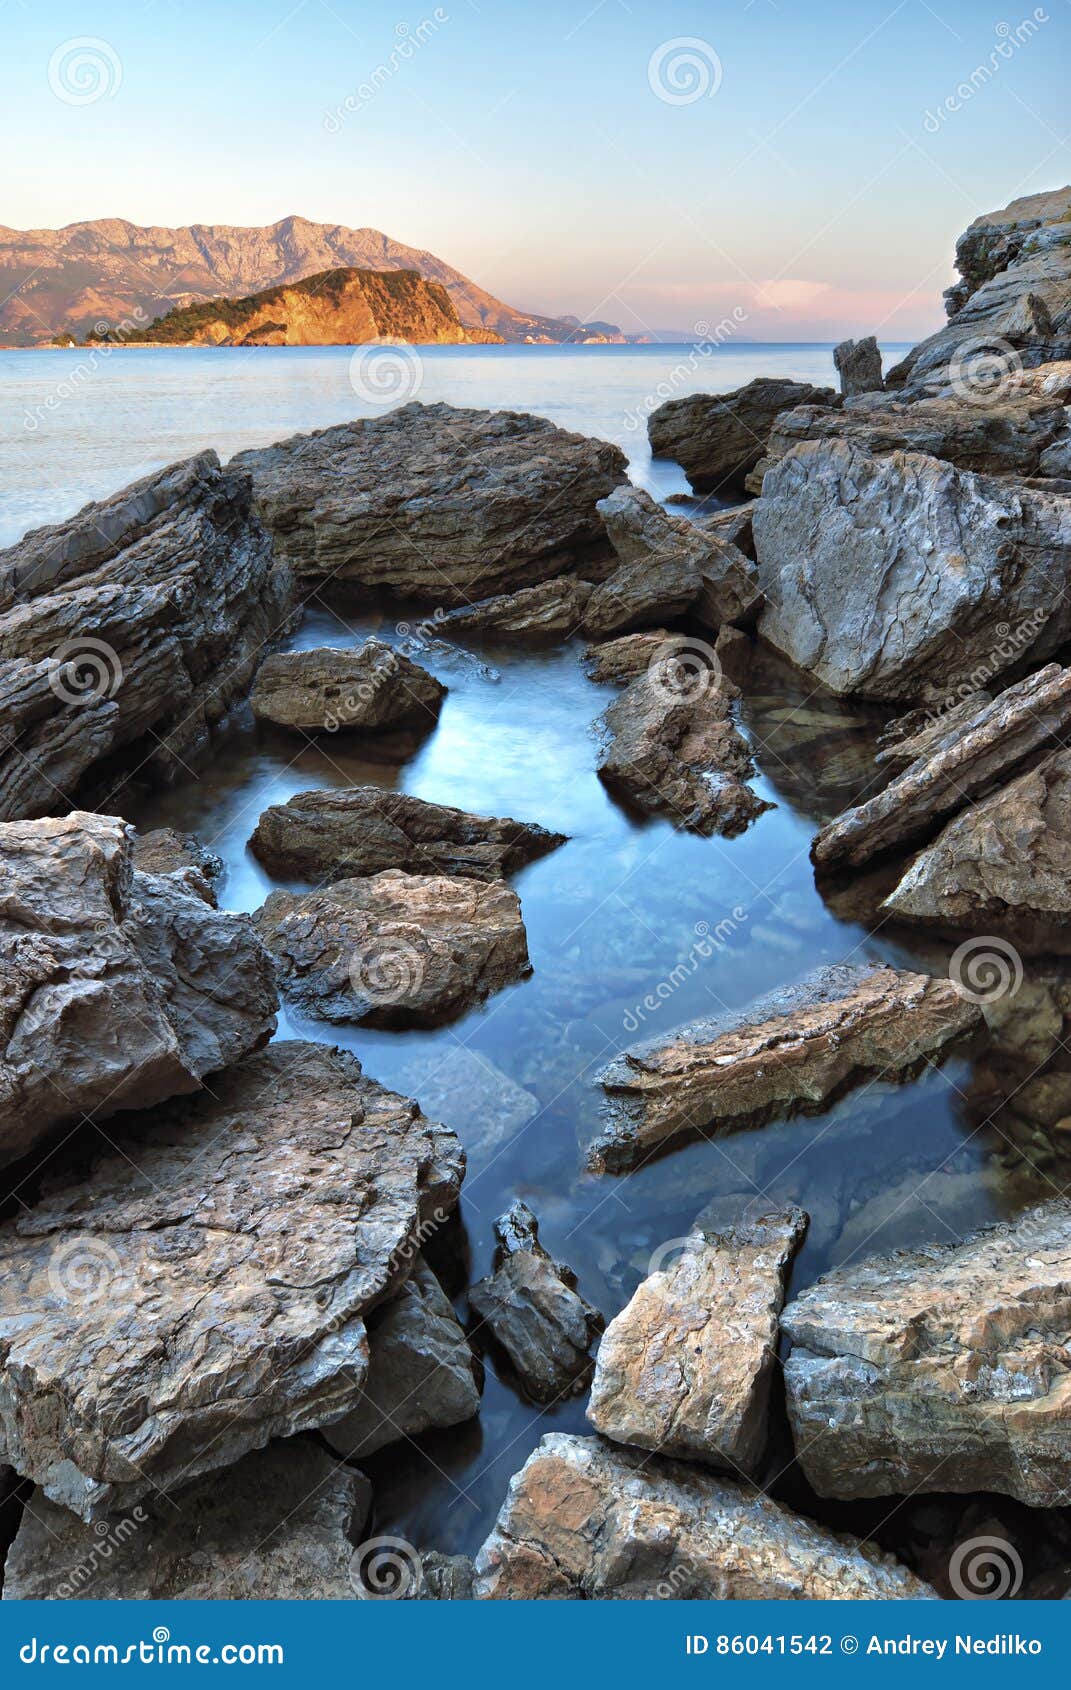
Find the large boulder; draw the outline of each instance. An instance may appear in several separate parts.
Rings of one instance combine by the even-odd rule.
[[[397,1295],[372,1313],[368,1321],[369,1361],[363,1394],[356,1407],[322,1431],[327,1442],[345,1461],[361,1458],[404,1437],[411,1438],[433,1428],[447,1428],[466,1421],[479,1412],[480,1394],[476,1381],[473,1355],[450,1303],[434,1274],[419,1257],[412,1273]]]
[[[488,818],[374,786],[300,792],[284,804],[263,811],[249,845],[254,854],[274,875],[325,882],[397,868],[423,874],[455,874],[467,879],[489,881],[502,878],[564,842],[564,835],[508,818]]]
[[[216,454],[207,452],[144,479],[59,525],[38,529],[0,555],[0,821],[39,816],[68,810],[87,789],[116,784],[120,772],[136,767],[141,778],[173,779],[247,690],[267,646],[289,629],[293,583],[287,565],[274,560],[270,538],[253,514],[249,476],[220,468]]]
[[[759,578],[767,601],[759,626],[761,635],[832,693],[915,701],[953,692],[956,687],[1053,654],[1071,635],[1071,597],[1063,590],[1071,567],[1071,499],[1020,483],[963,472],[938,459],[910,452],[872,457],[845,440],[806,441],[789,452],[767,473],[753,523]]]
[[[57,1179],[35,1204],[0,1224],[0,1456],[62,1506],[90,1520],[186,1484],[277,1437],[328,1424],[359,1404],[369,1360],[364,1314],[402,1284],[426,1235],[456,1204],[465,1161],[455,1135],[426,1119],[414,1103],[368,1080],[355,1058],[328,1046],[282,1042],[232,1065],[213,1081],[212,1092],[164,1105],[128,1121],[122,1150]]]
[[[844,1089],[878,1075],[892,1080],[981,1024],[980,1010],[947,981],[885,967],[841,964],[817,971],[799,984],[759,1000],[746,1009],[703,1020],[629,1050],[598,1075],[607,1096],[604,1130],[589,1149],[589,1165],[598,1171],[620,1172],[636,1166],[677,1138],[701,1132],[708,1138],[756,1124],[795,1108],[819,1108]]]
[[[135,868],[135,832],[120,819],[76,812],[64,818],[0,824],[0,1163],[21,1156],[60,1125],[150,1106],[174,1095],[197,1091],[202,1081],[266,1041],[274,1031],[277,996],[271,962],[246,916],[221,913],[181,873],[147,874]]]
[[[783,1310],[782,1323],[794,1345],[784,1371],[798,1460],[813,1487],[822,1496],[854,1497],[934,1491],[999,1491],[1038,1507],[1065,1505],[1071,1483],[1071,1403],[1067,1351],[1068,1285],[1071,1278],[1071,1204],[1054,1199],[955,1245],[941,1245],[848,1264],[824,1276]]]
[[[674,458],[684,469],[695,492],[723,494],[742,491],[746,477],[763,456],[772,424],[781,411],[803,404],[836,404],[839,396],[831,389],[785,379],[756,378],[739,390],[720,395],[698,394],[668,401],[653,411],[648,420],[648,434],[653,455]]]
[[[573,1270],[554,1261],[539,1240],[537,1219],[519,1199],[495,1223],[497,1242],[492,1274],[472,1287],[468,1296],[474,1312],[506,1354],[525,1393],[536,1402],[553,1403],[584,1388],[591,1376],[590,1346],[602,1327],[602,1316],[580,1295]]]
[[[935,1599],[935,1592],[896,1561],[854,1538],[831,1533],[756,1492],[687,1465],[610,1447],[595,1439],[548,1434],[513,1480],[494,1529],[477,1556],[474,1594],[478,1599],[785,1600]]]
[[[625,478],[625,458],[616,446],[561,430],[547,420],[517,412],[472,410],[414,402],[378,418],[358,420],[240,454],[232,462],[252,474],[259,513],[274,535],[277,550],[301,577],[381,589],[450,607],[539,582],[603,559],[609,548],[595,504]]]
[[[981,703],[966,717],[953,710],[947,728],[938,712],[935,717],[937,735],[914,733],[920,754],[883,790],[832,820],[815,838],[811,855],[819,867],[862,866],[872,859],[933,834],[949,817],[983,797],[1052,746],[1062,742],[1071,726],[1071,669],[1052,664]]]
[[[356,1593],[352,1579],[353,1556],[371,1507],[371,1486],[361,1473],[332,1459],[310,1439],[275,1443],[240,1460],[223,1475],[214,1474],[193,1483],[174,1499],[147,1500],[115,1519],[88,1524],[38,1491],[31,1495],[4,1567],[3,1600],[212,1600],[352,1600]]]
[[[302,894],[273,892],[253,919],[262,940],[277,962],[281,985],[288,998],[314,1017],[336,1022],[364,1022],[385,1026],[434,1026],[452,1018],[531,971],[526,934],[517,894],[509,886],[449,876],[415,875],[387,869],[376,875],[337,881],[323,890]]]
[[[975,357],[982,356],[981,373],[998,382],[1013,378],[1020,363],[1029,365],[1071,357],[1071,186],[1018,198],[1004,209],[977,217],[957,243],[956,264],[962,279],[945,294],[949,323],[920,344],[888,374],[887,385],[919,388],[952,372],[955,383],[971,385]]]
[[[436,721],[447,688],[404,654],[377,640],[369,639],[353,649],[320,648],[291,651],[270,656],[260,668],[251,696],[252,713],[260,720],[312,734],[339,731],[371,731],[407,727],[429,727]]]
[[[766,1445],[770,1384],[777,1353],[779,1318],[788,1267],[805,1233],[808,1218],[798,1208],[779,1212],[768,1205],[751,1205],[729,1222],[716,1213],[701,1214],[676,1258],[644,1279],[623,1311],[610,1323],[599,1346],[587,1417],[597,1431],[615,1441],[748,1474],[755,1473]]]

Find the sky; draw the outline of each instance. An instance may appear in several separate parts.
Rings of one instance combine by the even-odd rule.
[[[288,215],[375,229],[438,255],[519,309],[613,321],[630,333],[728,323],[746,339],[831,339],[876,331],[883,340],[916,340],[942,322],[941,290],[952,281],[955,238],[975,216],[1024,194],[1071,182],[1067,91],[1071,69],[1071,0],[1009,0],[1004,11],[977,0],[728,0],[720,5],[648,0],[255,0],[0,1],[0,113],[8,131],[0,222],[26,229],[108,216],[143,224],[270,223]]]

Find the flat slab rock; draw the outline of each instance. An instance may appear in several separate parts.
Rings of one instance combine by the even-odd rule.
[[[1049,1201],[955,1245],[936,1246],[850,1264],[823,1277],[787,1307],[781,1321],[794,1346],[785,1367],[788,1403],[799,1460],[810,1483],[824,1497],[860,1497],[923,1491],[998,1491],[1038,1508],[1065,1505],[1071,1488],[1071,1383],[1067,1350],[1068,1285],[1071,1274],[1071,1204]]]
[[[678,637],[653,653],[649,665],[605,712],[602,722],[604,744],[597,767],[602,780],[645,814],[665,814],[679,827],[702,834],[738,835],[772,804],[756,796],[745,780],[756,771],[750,749],[730,717],[728,688],[718,670],[705,668],[715,654],[705,651],[693,662],[694,645]]]
[[[277,552],[303,578],[353,583],[455,607],[584,568],[589,559],[604,557],[609,549],[596,503],[625,478],[626,458],[616,446],[563,430],[541,418],[517,412],[475,410],[413,402],[378,418],[361,419],[237,455],[231,464],[252,474],[259,514],[274,536]]]
[[[554,1262],[539,1239],[537,1218],[519,1199],[495,1224],[497,1244],[492,1275],[472,1286],[468,1298],[475,1313],[506,1352],[527,1395],[537,1402],[551,1403],[582,1390],[591,1376],[590,1346],[603,1325],[601,1315],[580,1295],[573,1270]]]
[[[1016,666],[1049,658],[1071,635],[1071,604],[1063,590],[1071,564],[1071,498],[1013,479],[970,474],[936,458],[908,451],[876,457],[843,439],[804,441],[768,470],[752,522],[760,582],[767,601],[758,626],[762,637],[835,694],[916,701],[953,696],[958,686],[996,678]]]
[[[985,796],[1029,762],[1062,741],[1071,725],[1071,669],[1052,664],[1001,692],[996,698],[982,703],[968,719],[957,713],[946,728],[924,741],[920,756],[874,797],[834,818],[814,839],[811,857],[821,867],[859,867],[878,856],[931,835],[959,810]]]
[[[639,1046],[611,1062],[598,1077],[607,1094],[605,1130],[589,1149],[588,1164],[596,1171],[620,1172],[637,1165],[681,1135],[717,1136],[798,1108],[817,1109],[845,1086],[879,1076],[894,1078],[981,1024],[981,1011],[948,981],[885,967],[842,964],[816,971],[799,984],[762,999],[742,1011],[692,1023],[673,1036]]]
[[[720,395],[698,394],[668,401],[653,411],[648,419],[648,434],[653,455],[674,458],[684,469],[695,493],[729,493],[742,490],[746,477],[763,456],[770,430],[780,412],[802,404],[836,405],[840,400],[834,390],[785,379],[757,378],[740,389]]]
[[[352,1600],[356,1594],[350,1576],[354,1550],[371,1509],[371,1486],[361,1473],[336,1461],[309,1439],[275,1443],[243,1458],[223,1474],[214,1474],[184,1489],[176,1499],[136,1504],[126,1513],[91,1526],[38,1491],[32,1493],[5,1564],[3,1600]]]
[[[498,880],[565,842],[565,835],[512,819],[488,818],[374,786],[302,792],[285,803],[263,811],[249,844],[254,855],[275,875],[321,881],[330,881],[392,869],[425,874],[450,874],[481,881]]]
[[[289,568],[274,558],[270,538],[253,514],[249,476],[222,469],[214,452],[206,452],[144,479],[60,524],[36,530],[0,555],[0,821],[64,812],[89,788],[112,787],[120,771],[136,767],[140,778],[168,781],[180,773],[247,690],[267,646],[291,625],[293,584]]]
[[[733,1223],[725,1224],[717,1213],[699,1216],[686,1243],[668,1266],[644,1279],[627,1306],[610,1323],[599,1345],[587,1418],[607,1438],[672,1457],[697,1460],[741,1474],[754,1475],[765,1449],[770,1382],[777,1353],[779,1321],[787,1269],[806,1232],[807,1216],[799,1209],[779,1211],[755,1203]]]
[[[409,1439],[432,1428],[447,1428],[466,1421],[479,1412],[480,1400],[473,1355],[449,1301],[430,1267],[418,1256],[410,1276],[395,1297],[372,1312],[368,1321],[369,1365],[359,1405],[322,1431],[327,1443],[345,1460],[357,1459],[405,1437]]]
[[[436,622],[437,633],[445,637],[477,630],[497,640],[512,641],[566,640],[580,630],[585,606],[592,592],[590,584],[570,576],[564,576],[483,600],[476,604],[448,612]]]
[[[388,1026],[432,1026],[450,1019],[531,972],[526,933],[516,892],[502,883],[388,870],[376,875],[336,881],[324,890],[305,894],[273,892],[252,920],[263,942],[276,960],[282,989],[289,999],[317,1019]]]
[[[313,648],[274,654],[266,659],[259,670],[250,701],[256,718],[307,733],[365,731],[432,725],[437,718],[447,688],[403,653],[371,638],[353,649]]]
[[[75,811],[62,819],[0,823],[0,1163],[19,1157],[63,1123],[151,1106],[169,1097],[198,1090],[202,1081],[266,1041],[275,1030],[278,1000],[271,961],[246,917],[212,908],[208,883],[181,873],[149,874],[136,869],[138,846],[134,830],[120,819]]]
[[[1062,751],[1049,756],[986,799],[968,806],[915,858],[881,908],[900,920],[924,923],[955,933],[971,930],[1008,939],[1020,953],[1066,953],[1071,947],[1071,753]]]
[[[612,1448],[597,1440],[552,1433],[546,1436],[513,1481],[495,1527],[477,1556],[474,1596],[481,1599],[757,1600],[937,1598],[935,1592],[893,1559],[848,1536],[835,1535],[757,1493],[684,1464]]]
[[[0,1225],[0,1456],[57,1502],[88,1520],[131,1506],[150,1491],[171,1491],[279,1437],[327,1424],[359,1404],[369,1359],[363,1313],[397,1289],[412,1266],[424,1229],[449,1213],[457,1199],[465,1160],[455,1135],[426,1119],[414,1103],[368,1080],[355,1058],[328,1046],[281,1042],[226,1069],[207,1094],[159,1107],[128,1124],[123,1150],[47,1188],[36,1205]]]

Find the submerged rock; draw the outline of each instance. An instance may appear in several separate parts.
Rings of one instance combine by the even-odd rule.
[[[964,806],[976,801],[1063,737],[1071,726],[1071,670],[1052,664],[1008,688],[966,720],[958,712],[948,727],[941,723],[937,737],[926,735],[920,756],[878,794],[831,821],[815,838],[811,855],[818,866],[859,866],[884,853],[931,834]]]
[[[752,1490],[686,1465],[609,1447],[599,1440],[548,1434],[513,1480],[495,1527],[477,1556],[474,1595],[480,1599],[678,1599],[693,1600],[935,1598],[933,1590],[891,1558],[849,1536],[835,1535]]]
[[[844,440],[808,441],[792,449],[767,473],[753,522],[760,583],[768,601],[758,626],[763,637],[832,692],[893,700],[916,700],[954,695],[960,683],[972,687],[1051,654],[1071,635],[1071,601],[1062,590],[1071,566],[1071,498],[1012,481],[962,472],[935,458],[909,452],[874,458]]]
[[[328,882],[391,868],[426,874],[451,874],[482,881],[498,880],[565,842],[565,835],[512,819],[487,818],[373,786],[301,792],[285,803],[263,811],[249,844],[255,856],[275,875]]]
[[[99,1158],[84,1175],[66,1175],[33,1206],[0,1225],[0,1456],[58,1503],[89,1520],[179,1487],[279,1437],[332,1422],[361,1401],[369,1347],[362,1315],[404,1281],[427,1229],[449,1213],[457,1199],[465,1161],[454,1134],[424,1118],[415,1104],[367,1079],[355,1058],[328,1046],[282,1042],[229,1067],[205,1094],[157,1108],[127,1124],[124,1152]]]
[[[816,971],[799,984],[769,995],[744,1010],[689,1024],[674,1035],[640,1045],[611,1062],[598,1077],[607,1095],[605,1130],[589,1149],[589,1165],[597,1171],[620,1172],[635,1166],[679,1136],[701,1132],[710,1138],[800,1107],[819,1108],[841,1090],[875,1076],[893,1079],[979,1025],[982,1012],[948,981],[886,967],[841,965]]]
[[[373,638],[352,649],[314,648],[274,654],[261,667],[250,699],[254,715],[260,720],[309,733],[376,730],[433,725],[447,691],[445,686],[404,654]]]
[[[1067,1309],[1071,1254],[1071,1204],[1050,1201],[952,1246],[939,1245],[847,1265],[823,1277],[786,1307],[781,1320],[794,1345],[784,1371],[798,1459],[811,1485],[822,1496],[857,1497],[924,1491],[999,1491],[1041,1508],[1065,1504],[1071,1484],[1071,1409],[1068,1390]]]
[[[276,1443],[241,1459],[223,1475],[215,1474],[183,1489],[179,1496],[135,1505],[127,1512],[91,1526],[37,1490],[31,1496],[5,1564],[3,1600],[350,1600],[355,1596],[349,1568],[371,1505],[371,1487],[362,1474],[333,1460],[310,1439]]]
[[[484,600],[476,604],[447,613],[436,624],[438,632],[446,637],[470,631],[478,631],[496,640],[566,640],[579,631],[585,607],[592,590],[588,583],[568,575]]]
[[[277,552],[304,578],[359,584],[449,606],[463,605],[577,570],[606,555],[609,546],[595,504],[625,478],[625,458],[616,446],[563,430],[543,419],[517,412],[474,410],[413,402],[377,418],[357,420],[239,454],[232,462],[252,474],[259,513],[274,535]]]
[[[734,1223],[726,1224],[718,1214],[701,1215],[674,1260],[643,1281],[624,1310],[609,1324],[598,1349],[588,1416],[595,1430],[616,1441],[753,1475],[765,1449],[770,1382],[777,1351],[778,1323],[788,1266],[805,1233],[808,1218],[798,1209],[779,1211],[753,1203]]]
[[[144,479],[58,525],[35,530],[0,555],[0,821],[64,812],[91,786],[135,766],[141,778],[168,781],[181,771],[247,689],[268,644],[286,632],[291,621],[292,581],[288,567],[273,560],[270,538],[253,515],[249,477],[221,468],[214,452],[207,452]]]
[[[841,395],[847,397],[879,390],[883,388],[882,357],[875,337],[871,335],[858,341],[848,339],[835,346],[833,354],[834,364],[839,377]]]
[[[494,1225],[498,1241],[492,1275],[470,1288],[469,1301],[481,1321],[506,1352],[527,1395],[538,1402],[551,1403],[583,1389],[591,1376],[590,1346],[603,1324],[601,1315],[578,1293],[576,1275],[567,1267],[555,1263],[539,1240],[537,1218],[519,1199]]]
[[[247,917],[219,912],[206,899],[206,885],[192,886],[182,874],[151,875],[136,871],[134,830],[118,818],[75,812],[63,819],[0,823],[0,1163],[19,1157],[61,1124],[150,1106],[174,1095],[198,1090],[202,1080],[265,1042],[274,1031],[277,996],[271,964]]]
[[[652,454],[672,458],[683,466],[694,491],[706,493],[741,490],[747,476],[764,453],[771,426],[781,411],[803,404],[837,404],[835,391],[789,380],[757,378],[739,390],[721,395],[698,394],[668,401],[654,411],[647,421]]]
[[[411,1276],[393,1299],[373,1312],[368,1321],[369,1364],[359,1405],[323,1430],[327,1442],[345,1461],[360,1458],[403,1437],[413,1437],[429,1429],[452,1427],[479,1413],[480,1401],[473,1358],[463,1331],[433,1271],[418,1257]]]
[[[745,784],[755,770],[749,747],[730,717],[728,691],[713,649],[680,637],[671,639],[653,654],[648,667],[604,713],[605,746],[597,764],[601,779],[644,813],[667,814],[678,827],[704,834],[737,835],[770,806]]]
[[[303,894],[273,892],[253,919],[263,942],[277,961],[281,986],[288,997],[312,1016],[338,1022],[364,1022],[385,1026],[432,1026],[451,1018],[532,971],[518,895],[508,886],[450,876],[414,875],[388,869],[374,876],[336,881],[325,890]]]

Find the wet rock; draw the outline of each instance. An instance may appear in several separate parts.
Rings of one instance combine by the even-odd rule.
[[[492,1275],[470,1288],[469,1300],[480,1321],[506,1353],[526,1394],[537,1402],[551,1403],[584,1389],[591,1376],[590,1346],[603,1324],[601,1315],[578,1293],[576,1276],[569,1268],[555,1263],[539,1240],[537,1219],[519,1199],[495,1224],[497,1244]]]
[[[559,429],[544,419],[516,412],[472,410],[413,402],[377,418],[361,419],[237,455],[232,464],[252,474],[260,516],[273,533],[277,551],[304,578],[355,583],[449,606],[465,605],[579,569],[609,551],[596,503],[625,479],[625,458],[616,446]]]
[[[876,741],[875,763],[900,773],[916,761],[929,755],[946,732],[970,725],[982,709],[993,701],[993,695],[986,690],[970,691],[965,697],[938,711],[921,708],[896,719],[879,734]]]
[[[165,827],[136,836],[133,846],[133,865],[138,871],[152,875],[179,874],[189,889],[212,905],[217,903],[217,885],[224,875],[223,859],[203,845],[192,835],[179,833],[173,829]]]
[[[352,1600],[350,1565],[371,1505],[371,1487],[362,1474],[333,1460],[310,1439],[276,1443],[241,1459],[223,1475],[215,1474],[185,1488],[175,1500],[146,1501],[93,1527],[37,1491],[31,1496],[5,1566],[3,1600]]]
[[[665,629],[657,629],[629,634],[587,646],[584,653],[584,661],[592,680],[601,683],[625,682],[642,675],[670,651],[676,648],[676,637]]]
[[[150,476],[61,524],[36,530],[0,555],[0,821],[64,812],[83,794],[136,767],[141,779],[172,780],[247,690],[267,645],[288,630],[293,584],[288,567],[273,560],[271,541],[252,513],[249,477],[222,469],[209,451]]]
[[[374,786],[300,792],[284,804],[264,810],[249,844],[255,856],[275,875],[321,881],[334,880],[392,869],[428,874],[451,874],[482,881],[498,880],[565,842],[565,835],[512,819],[488,818]]]
[[[431,1051],[407,1061],[404,1067],[404,1085],[432,1118],[443,1121],[459,1134],[471,1161],[473,1155],[489,1156],[516,1137],[540,1112],[538,1097],[515,1082],[484,1054],[459,1043],[444,1052],[437,1043]]]
[[[751,1205],[734,1224],[725,1225],[718,1214],[700,1217],[678,1256],[643,1281],[624,1310],[610,1323],[600,1343],[587,1417],[596,1430],[609,1438],[673,1457],[694,1459],[745,1474],[755,1473],[766,1443],[769,1390],[777,1349],[779,1316],[788,1266],[804,1235],[808,1219],[803,1212]]]
[[[274,892],[252,919],[263,942],[276,960],[281,986],[287,997],[311,1016],[335,1022],[363,1022],[383,1026],[436,1026],[531,972],[526,934],[516,893],[508,886],[451,876],[411,875],[395,869],[371,876],[337,881],[324,890],[305,894]]]
[[[982,798],[1063,737],[1071,725],[1071,670],[1052,664],[1008,688],[966,721],[959,719],[924,744],[922,755],[879,793],[833,820],[815,837],[811,855],[818,866],[860,866],[880,855],[931,834],[964,806]]]
[[[797,1108],[820,1107],[845,1088],[875,1076],[893,1079],[980,1024],[980,1009],[962,997],[950,982],[889,967],[839,965],[817,971],[799,984],[765,997],[743,1011],[692,1023],[672,1035],[637,1046],[609,1064],[597,1077],[607,1094],[604,1131],[589,1149],[588,1165],[597,1171],[620,1172],[632,1167],[683,1134],[717,1136]]]
[[[721,395],[698,394],[669,401],[656,409],[647,420],[652,454],[673,458],[682,465],[695,492],[725,492],[742,489],[746,477],[763,455],[772,424],[781,411],[803,404],[834,404],[839,401],[833,390],[787,380],[757,378],[739,390]]]
[[[745,784],[755,767],[747,744],[730,717],[728,690],[720,673],[713,651],[679,639],[662,647],[662,652],[606,711],[603,720],[605,741],[597,769],[604,782],[644,813],[667,814],[677,827],[703,834],[737,835],[770,806]]]
[[[363,1313],[392,1293],[407,1275],[423,1237],[456,1203],[465,1161],[455,1135],[426,1119],[414,1103],[368,1080],[355,1058],[325,1045],[281,1042],[228,1068],[213,1081],[212,1093],[167,1104],[125,1123],[124,1152],[102,1157],[83,1173],[66,1175],[0,1230],[0,1455],[54,1501],[89,1520],[131,1506],[148,1493],[169,1492],[279,1437],[328,1424],[359,1403],[369,1354]]]
[[[805,442],[791,450],[767,473],[754,524],[759,580],[768,600],[759,625],[762,636],[833,693],[915,701],[954,694],[961,683],[972,690],[1015,667],[1050,656],[1071,635],[1071,604],[1061,590],[1071,564],[1071,499],[1016,482],[961,472],[934,458],[906,452],[874,458],[843,440]]]
[[[369,1362],[363,1393],[357,1407],[323,1430],[327,1441],[343,1460],[357,1459],[404,1437],[414,1437],[429,1429],[454,1426],[479,1413],[480,1401],[472,1354],[452,1308],[435,1275],[418,1256],[411,1275],[393,1300],[374,1311],[368,1321]]]
[[[988,798],[969,806],[948,824],[933,843],[915,859],[882,907],[888,914],[955,932],[966,930],[1006,937],[1022,954],[1071,951],[1071,753],[1059,751]]]
[[[835,367],[838,373],[841,395],[847,397],[879,390],[883,387],[882,358],[875,336],[869,336],[858,341],[846,340],[835,346],[833,355]]]
[[[474,1564],[469,1557],[462,1555],[446,1555],[436,1551],[422,1553],[419,1581],[412,1594],[418,1600],[471,1600],[473,1596]]]
[[[474,1595],[481,1599],[880,1599],[933,1598],[934,1592],[890,1557],[850,1537],[833,1534],[750,1489],[687,1465],[609,1447],[599,1440],[548,1434],[513,1481],[495,1527],[477,1556]]]
[[[437,624],[439,632],[448,637],[460,632],[479,631],[496,640],[567,640],[579,631],[585,606],[592,590],[588,582],[565,576],[484,600],[479,603],[447,613]]]
[[[62,1124],[150,1106],[176,1094],[197,1091],[202,1080],[266,1041],[274,1031],[277,996],[271,964],[247,917],[218,912],[180,875],[137,872],[133,829],[118,818],[75,812],[63,819],[0,823],[0,1161],[11,1161]]]
[[[781,1320],[794,1345],[784,1371],[797,1456],[810,1483],[822,1496],[855,1497],[922,1491],[999,1491],[1041,1508],[1066,1503],[1071,1476],[1068,1433],[1067,1290],[1071,1261],[1071,1206],[1062,1200],[1045,1203],[953,1246],[933,1246],[849,1265],[825,1276],[786,1307]]]
[[[375,639],[351,649],[320,648],[291,651],[270,656],[261,667],[250,699],[256,719],[311,734],[340,731],[371,731],[434,724],[446,693],[446,687],[404,654]]]

